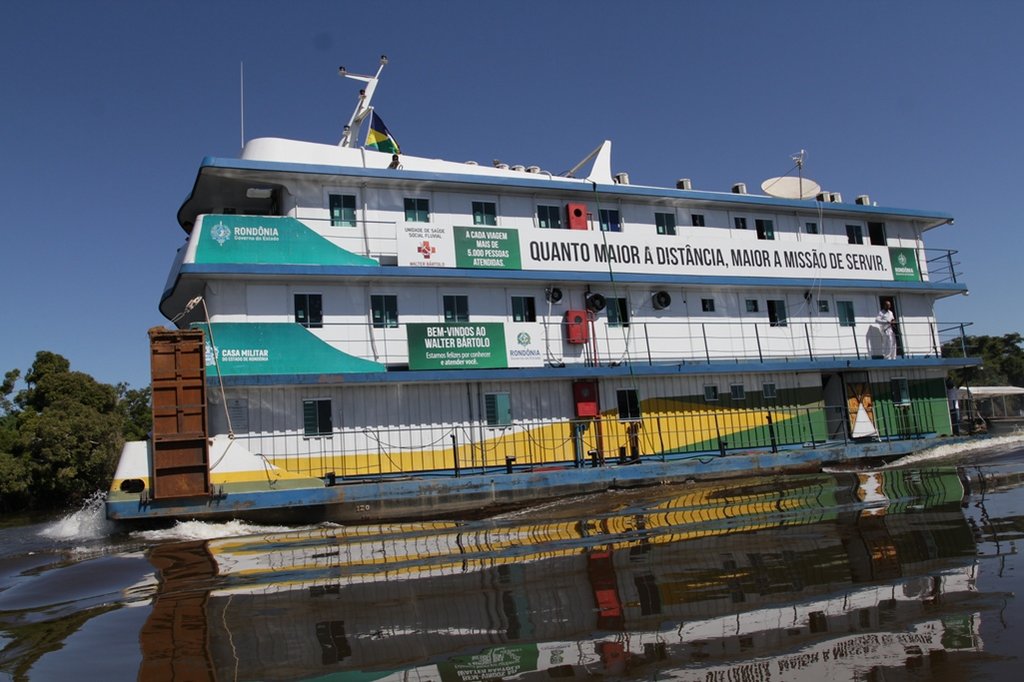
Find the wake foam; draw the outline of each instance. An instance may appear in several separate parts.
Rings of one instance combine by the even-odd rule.
[[[262,534],[282,533],[300,530],[302,527],[260,525],[236,520],[216,523],[193,520],[176,522],[174,526],[164,529],[135,531],[131,533],[131,538],[152,541],[177,541],[206,540]]]
[[[966,455],[976,454],[982,451],[996,453],[1016,449],[1024,445],[1024,434],[1017,433],[1004,436],[985,437],[979,440],[938,445],[903,457],[882,468],[895,468],[925,462],[930,462],[948,459],[959,459]]]

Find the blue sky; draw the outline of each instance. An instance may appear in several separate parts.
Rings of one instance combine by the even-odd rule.
[[[1021,251],[1013,206],[1024,182],[1021,133],[1024,2],[678,1],[674,2],[570,1],[465,2],[231,1],[158,2],[36,0],[8,3],[0,28],[0,175],[6,188],[0,281],[0,370],[29,367],[37,350],[53,350],[102,381],[148,384],[147,328],[166,322],[156,308],[174,252],[185,236],[174,219],[204,156],[236,156],[241,146],[239,63],[245,70],[245,138],[272,136],[336,143],[351,112],[358,86],[335,73],[342,63],[355,73],[373,73],[380,53],[391,58],[373,103],[409,155],[536,165],[556,173],[570,168],[606,138],[613,140],[613,172],[627,171],[633,184],[673,186],[677,178],[692,177],[695,189],[724,190],[741,181],[754,191],[765,178],[787,173],[798,150],[807,149],[805,174],[848,200],[865,193],[880,205],[951,213],[957,223],[927,233],[928,247],[956,250],[972,296],[947,298],[936,305],[940,321],[973,321],[976,335],[1021,331],[1024,307],[1020,293]]]

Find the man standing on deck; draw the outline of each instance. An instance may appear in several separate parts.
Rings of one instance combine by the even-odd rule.
[[[884,342],[884,359],[895,359],[897,349],[895,324],[895,316],[892,310],[892,304],[890,300],[883,300],[882,307],[875,320],[883,336]]]

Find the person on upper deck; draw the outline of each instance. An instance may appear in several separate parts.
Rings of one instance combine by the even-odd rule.
[[[881,309],[875,319],[883,336],[884,342],[884,359],[895,359],[897,350],[896,335],[896,323],[891,301],[883,300]]]

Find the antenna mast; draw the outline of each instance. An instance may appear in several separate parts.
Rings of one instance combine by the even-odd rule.
[[[792,156],[793,161],[795,162],[798,174],[798,185],[799,197],[803,199],[803,189],[802,170],[806,152],[801,148],[800,152]]]
[[[359,136],[362,123],[372,109],[371,101],[381,73],[388,60],[387,55],[381,55],[377,73],[373,76],[365,76],[348,73],[344,66],[340,66],[338,70],[339,76],[361,81],[367,84],[359,93],[359,100],[349,122],[343,129],[343,135],[339,143],[339,147],[353,147]]]

